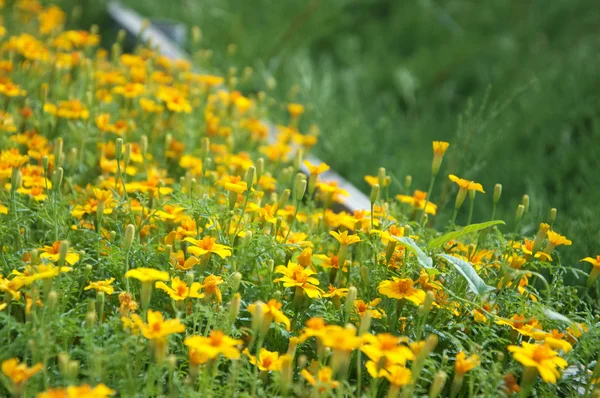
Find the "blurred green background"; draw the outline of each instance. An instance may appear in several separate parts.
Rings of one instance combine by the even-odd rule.
[[[524,193],[530,194],[531,206],[523,227],[530,231],[547,218],[550,207],[558,207],[557,230],[574,241],[573,247],[563,251],[568,265],[575,265],[580,258],[600,252],[600,96],[600,9],[596,0],[405,0],[224,0],[164,1],[130,0],[123,3],[148,17],[170,18],[202,29],[201,48],[214,50],[211,66],[222,73],[232,67],[253,67],[255,74],[248,89],[262,90],[273,77],[278,84],[271,94],[283,103],[294,101],[306,104],[305,131],[313,121],[323,132],[315,153],[351,182],[368,192],[363,176],[376,173],[382,165],[397,179],[395,192],[400,192],[405,174],[413,175],[413,188],[426,190],[429,182],[432,140],[446,140],[452,144],[442,170],[442,183],[436,184],[432,200],[450,208],[454,197],[445,175],[451,173],[481,182],[488,193],[477,198],[476,222],[489,218],[494,183],[503,183],[504,193],[498,215],[514,229],[514,212]],[[110,21],[102,10],[102,2],[79,2],[83,9],[82,23],[99,23],[102,31],[110,30]],[[457,221],[466,222],[466,208]],[[451,209],[441,210],[448,218]]]

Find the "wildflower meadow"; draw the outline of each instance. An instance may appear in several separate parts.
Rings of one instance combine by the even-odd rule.
[[[561,214],[551,207],[540,220],[529,216],[530,199],[526,194],[507,220],[496,217],[497,209],[505,209],[501,185],[489,186],[446,172],[444,157],[454,149],[452,142],[434,141],[425,157],[431,160],[429,185],[415,187],[409,174],[394,182],[399,173],[371,163],[372,175],[362,176],[371,188],[368,208],[350,211],[343,206],[346,190],[323,176],[330,166],[304,159],[322,135],[317,128],[304,129],[305,107],[299,103],[283,103],[260,90],[244,91],[241,87],[252,71],[232,69],[216,74],[200,72],[191,61],[170,59],[144,43],[125,53],[122,33],[110,47],[102,47],[98,26],[83,30],[67,30],[67,13],[57,6],[32,0],[4,1],[0,29],[0,314],[0,397],[255,397],[259,396],[338,397],[600,397],[599,343],[600,251],[569,254],[582,260],[576,264],[560,260],[578,237],[561,235]],[[455,203],[441,222],[434,187],[450,183]],[[474,211],[475,203],[488,209],[486,218]]]

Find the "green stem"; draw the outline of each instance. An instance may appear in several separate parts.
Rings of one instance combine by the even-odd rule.
[[[432,175],[425,203],[419,222],[419,225],[422,225],[426,211],[427,206],[429,202],[429,199],[432,193],[433,188],[436,177],[436,175]]]

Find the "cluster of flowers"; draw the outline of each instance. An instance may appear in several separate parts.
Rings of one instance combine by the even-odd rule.
[[[320,180],[328,165],[303,162],[303,154],[317,142],[316,131],[301,133],[303,105],[288,104],[285,124],[273,125],[265,121],[275,110],[264,92],[250,97],[235,89],[241,78],[233,71],[225,77],[195,73],[187,60],[170,60],[143,46],[125,55],[118,40],[110,53],[100,48],[97,31],[64,30],[67,16],[60,8],[30,0],[18,0],[4,11],[4,25],[0,30],[0,264],[2,371],[0,395],[51,397],[92,397],[150,395],[180,396],[199,391],[232,396],[241,391],[263,395],[373,395],[387,390],[389,395],[505,396],[537,389],[539,394],[592,393],[600,375],[587,342],[600,338],[593,327],[594,312],[588,305],[600,274],[600,257],[583,259],[593,266],[579,299],[562,280],[569,267],[561,264],[556,248],[572,242],[554,230],[555,209],[531,239],[520,234],[529,208],[527,196],[517,210],[515,233],[502,233],[504,222],[496,220],[471,224],[476,193],[485,194],[482,184],[448,175],[457,188],[453,218],[445,232],[434,229],[438,206],[429,200],[449,143],[433,142],[432,176],[428,193],[417,190],[411,196],[411,177],[406,178],[402,195],[389,197],[393,182],[384,169],[364,179],[372,186],[370,209],[335,212],[346,192],[334,182]],[[467,226],[457,227],[455,219],[468,196],[470,208]],[[502,194],[499,183],[493,193],[494,212]],[[566,382],[561,371],[574,368]],[[299,173],[303,164],[309,175]]]

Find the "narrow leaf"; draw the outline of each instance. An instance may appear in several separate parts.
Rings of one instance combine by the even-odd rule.
[[[432,258],[427,255],[416,243],[412,238],[408,237],[401,237],[391,236],[396,240],[403,246],[410,251],[415,254],[418,262],[425,270],[429,275],[435,274],[439,274],[439,271],[433,267],[433,262]]]
[[[470,290],[477,294],[484,294],[493,290],[495,290],[495,288],[486,284],[473,267],[470,263],[460,258],[445,254],[437,254],[445,260],[450,264],[454,266],[457,271],[467,280]]]
[[[560,321],[569,324],[573,324],[574,322],[567,317],[553,310],[546,308],[544,310],[544,314],[549,318],[553,320]]]
[[[432,240],[428,243],[427,248],[430,249],[443,246],[448,241],[457,239],[465,235],[485,229],[492,226],[500,224],[505,225],[505,222],[501,220],[495,220],[487,222],[469,225],[459,230],[450,232],[436,238]]]

